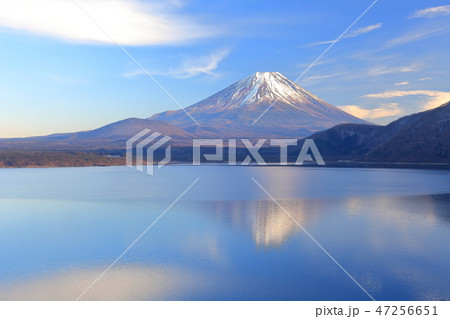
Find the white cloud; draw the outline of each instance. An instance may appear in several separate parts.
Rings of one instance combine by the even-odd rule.
[[[177,78],[188,78],[203,74],[215,75],[214,71],[217,69],[220,62],[227,57],[230,52],[230,49],[223,49],[214,52],[206,56],[194,57],[185,58],[179,67],[171,69],[167,71],[152,71],[151,74],[156,74],[169,76]],[[122,74],[123,77],[129,78],[145,74],[143,70],[139,69]]]
[[[446,6],[441,6],[428,8],[426,9],[418,10],[410,17],[413,18],[433,18],[439,16],[443,16],[450,15],[450,5],[444,5]]]
[[[313,81],[322,80],[324,79],[337,77],[346,74],[342,72],[340,73],[331,74],[319,75],[315,75],[304,78],[303,82],[309,82]]]
[[[370,25],[365,27],[359,28],[349,32],[341,38],[352,38],[372,31],[382,27],[382,23],[376,23],[378,24]],[[313,45],[317,45],[330,44],[336,41],[334,40],[329,40],[331,41],[326,41],[318,42],[310,44],[311,46]]]
[[[387,66],[379,67],[375,67],[369,70],[368,73],[370,75],[381,75],[395,73],[411,72],[415,72],[419,70],[418,69],[417,66],[413,65],[409,66],[401,67],[385,67]]]
[[[449,101],[450,101],[450,92],[437,91],[431,90],[423,90],[403,91],[398,90],[394,91],[387,91],[382,93],[365,95],[365,97],[374,98],[391,98],[411,96],[428,96],[429,98],[428,102],[422,108],[426,110],[434,108],[439,106]]]
[[[204,56],[197,58],[189,58],[184,60],[180,68],[171,71],[169,74],[179,78],[187,78],[195,76],[201,74],[207,74],[214,75],[213,71],[215,71],[221,61],[227,57],[230,51],[228,49],[224,49],[214,52],[208,56]]]
[[[382,104],[380,107],[371,109],[365,109],[362,107],[355,105],[349,105],[339,106],[342,110],[355,116],[359,118],[368,119],[373,119],[398,115],[402,113],[402,110],[398,107],[398,103],[389,103],[387,104]]]
[[[408,81],[405,81],[401,82],[395,83],[396,86],[407,85],[410,83]]]
[[[420,81],[425,81],[433,79],[430,77],[426,77],[418,79]]]
[[[213,27],[202,25],[192,17],[184,16],[174,11],[180,8],[178,1],[164,2],[145,2],[138,0],[76,0],[79,4],[114,40],[123,45],[170,45],[183,43],[197,39],[211,36],[218,31]],[[66,40],[84,43],[97,43],[110,44],[114,43],[76,4],[73,0],[0,0],[0,27],[8,28],[14,30]]]
[[[382,23],[376,23],[378,24],[371,25],[364,27],[356,29],[347,33],[348,34],[343,36],[346,38],[349,38],[358,36],[372,31],[382,27]]]
[[[387,42],[387,47],[391,47],[408,43],[418,41],[429,38],[429,37],[436,36],[443,34],[447,32],[449,28],[448,26],[441,28],[419,32],[414,32],[406,34],[396,38],[392,39]]]

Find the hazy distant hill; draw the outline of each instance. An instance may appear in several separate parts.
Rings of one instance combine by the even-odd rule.
[[[232,138],[251,137],[256,138],[279,137],[294,137],[298,138],[307,136],[315,132],[329,128],[341,123],[368,123],[335,107],[320,99],[277,72],[258,72],[231,85],[219,92],[185,109],[200,125],[196,125],[194,121],[182,110],[169,111],[153,115],[151,119],[164,121],[184,129],[199,137],[224,138]],[[253,126],[253,122],[264,113],[271,104],[272,106]]]
[[[187,142],[192,140],[193,135],[171,124],[156,120],[131,118],[120,121],[89,131],[71,133],[55,134],[44,136],[26,138],[4,139],[0,139],[0,149],[33,150],[45,150],[84,149],[117,148],[125,148],[125,141],[134,135],[145,129],[150,129],[159,133],[170,136],[179,143]]]
[[[325,159],[332,160],[354,160],[372,162],[386,162],[425,163],[450,163],[450,101],[437,108],[403,117],[385,126],[350,124],[339,125],[327,130],[309,136],[314,139]]]

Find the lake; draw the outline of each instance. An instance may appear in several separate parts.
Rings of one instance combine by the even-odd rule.
[[[83,294],[80,300],[370,300],[369,295],[378,300],[450,300],[450,171],[399,169],[347,169],[341,168],[190,166],[172,165],[163,168],[150,176],[126,167],[0,169],[0,300],[75,300]],[[88,287],[169,207],[167,212],[87,291]],[[170,206],[198,177],[198,181],[177,202]]]

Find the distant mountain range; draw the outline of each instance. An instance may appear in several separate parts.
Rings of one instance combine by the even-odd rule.
[[[41,166],[38,152],[59,152],[63,151],[88,152],[89,164],[96,165],[89,154],[93,152],[100,156],[123,155],[126,140],[146,128],[172,137],[171,144],[181,149],[190,146],[193,138],[248,138],[252,139],[267,138],[295,138],[300,140],[306,137],[314,139],[325,161],[337,163],[354,162],[392,163],[396,162],[415,163],[450,163],[450,105],[447,103],[435,109],[403,117],[385,126],[374,125],[353,116],[323,101],[277,72],[259,72],[229,86],[223,90],[183,110],[168,111],[154,115],[147,119],[130,118],[89,131],[26,138],[0,139],[0,166],[17,166],[17,160],[25,155],[12,154],[16,152],[26,152],[30,159],[21,165]],[[115,157],[105,162],[103,158],[96,158],[103,165],[123,164]],[[182,150],[178,160],[187,161],[186,150]],[[62,158],[56,166],[67,166]],[[199,126],[185,113],[187,112],[197,121]],[[71,163],[76,160],[79,153],[74,154]],[[59,158],[59,154],[51,154],[51,158]],[[275,149],[267,150],[266,154],[274,153]],[[8,161],[2,160],[4,154],[8,155]]]

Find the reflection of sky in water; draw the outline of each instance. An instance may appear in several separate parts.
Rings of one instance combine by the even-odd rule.
[[[182,298],[184,294],[208,287],[208,277],[202,274],[186,271],[171,267],[132,265],[120,265],[111,269],[94,287],[86,297],[90,300],[138,300],[142,299],[149,300],[162,299],[166,300]],[[47,276],[41,276],[7,286],[0,293],[1,300],[72,300],[84,290],[104,271],[107,265],[88,268],[67,269],[54,272]]]
[[[450,299],[450,245],[450,195],[429,195],[448,193],[450,174],[439,171],[315,169],[291,168],[218,167],[166,167],[153,177],[122,168],[0,170],[0,246],[3,254],[0,263],[0,299],[76,299],[79,295],[196,177],[200,177],[198,184],[151,229],[86,295],[86,299],[125,300],[145,299],[234,300],[246,299],[280,300],[368,300],[364,294],[292,221],[278,206],[269,200],[250,178],[254,177],[280,201],[281,205],[325,247],[377,300],[426,299]]]

